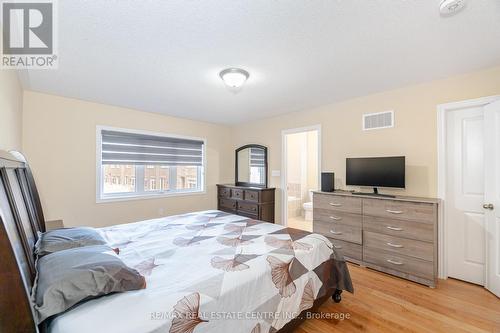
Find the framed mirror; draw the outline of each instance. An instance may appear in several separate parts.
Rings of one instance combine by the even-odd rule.
[[[267,155],[267,147],[255,144],[249,144],[236,149],[235,154],[235,185],[240,186],[267,187],[267,170],[268,166]]]

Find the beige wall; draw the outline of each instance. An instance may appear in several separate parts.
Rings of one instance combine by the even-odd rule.
[[[287,136],[287,143],[289,148],[287,158],[287,179],[288,183],[292,183],[299,184],[303,183],[303,173],[305,176],[305,171],[302,165],[302,160],[307,158],[302,156],[307,153],[306,144],[306,133],[294,133]]]
[[[22,89],[16,72],[12,70],[0,70],[0,150],[20,150],[22,147]]]
[[[82,225],[103,226],[216,207],[215,183],[232,182],[234,170],[234,148],[249,143],[259,143],[269,147],[269,170],[281,170],[281,130],[318,124],[322,125],[322,171],[336,171],[337,187],[344,187],[345,158],[351,156],[407,155],[407,190],[395,192],[420,196],[435,196],[437,191],[436,105],[444,103],[500,94],[500,67],[461,76],[380,93],[300,112],[229,127],[171,117],[32,92],[25,92],[23,102],[23,149],[31,163],[39,186],[47,220],[63,219],[67,226]],[[102,125],[203,137],[207,138],[207,193],[203,195],[152,199],[96,204],[95,199],[96,175],[95,127]],[[15,148],[20,146],[19,113],[5,111],[7,107],[1,107],[2,119],[1,145]],[[361,114],[376,111],[395,110],[396,128],[363,132],[361,128]],[[15,102],[20,90],[13,82],[18,82],[5,72],[0,74],[0,83],[7,86],[8,94],[3,88],[0,102],[8,106],[8,110],[20,109],[21,101]],[[277,190],[276,218],[280,221],[282,191]],[[270,186],[280,187],[280,177],[270,177]],[[4,140],[5,133],[11,133]]]
[[[46,220],[63,219],[66,226],[86,225],[93,226],[103,226],[141,220],[191,211],[216,208],[216,184],[220,181],[227,182],[233,179],[232,159],[234,159],[231,144],[228,138],[230,131],[228,127],[160,115],[33,92],[24,91],[23,137],[23,149],[32,167],[41,195]],[[207,194],[102,203],[96,203],[96,125],[102,125],[207,138],[207,167],[206,172]]]
[[[322,126],[322,170],[336,172],[336,187],[345,188],[345,157],[366,156],[405,155],[407,159],[407,189],[393,192],[410,195],[436,197],[437,189],[437,115],[436,108],[438,104],[500,94],[500,67],[460,76],[371,95],[313,109],[239,125],[233,128],[234,147],[249,143],[256,143],[268,146],[270,170],[281,170],[281,130],[319,124]],[[361,127],[361,118],[363,113],[384,111],[395,110],[395,128],[362,132]],[[277,191],[276,219],[280,222],[282,191]],[[280,177],[270,177],[270,186],[280,187]]]

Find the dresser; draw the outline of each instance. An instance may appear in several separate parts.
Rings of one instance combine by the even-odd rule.
[[[275,188],[264,188],[240,186],[221,184],[217,184],[218,205],[218,209],[222,211],[268,222],[274,223]]]
[[[437,230],[439,203],[438,199],[408,197],[399,196],[394,198],[361,195],[354,195],[349,192],[314,192],[313,199],[313,231],[329,238],[337,249],[343,254],[346,260],[377,270],[423,284],[434,287],[437,279]]]

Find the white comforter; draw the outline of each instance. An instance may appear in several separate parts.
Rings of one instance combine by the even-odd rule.
[[[322,269],[332,256],[332,244],[324,237],[319,235],[293,231],[282,226],[253,220],[217,211],[206,211],[99,229],[111,246],[120,248],[120,256],[126,264],[139,270],[147,278],[147,289],[110,295],[87,301],[56,317],[49,325],[50,333],[87,333],[92,332],[121,333],[166,332],[175,333],[194,332],[267,332],[271,329],[279,329],[303,310],[311,307],[314,300],[322,290]]]

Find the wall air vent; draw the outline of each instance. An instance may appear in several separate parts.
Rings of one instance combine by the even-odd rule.
[[[363,130],[370,130],[379,129],[390,128],[394,127],[394,111],[384,111],[384,112],[365,114],[363,114],[362,122],[362,126]]]

